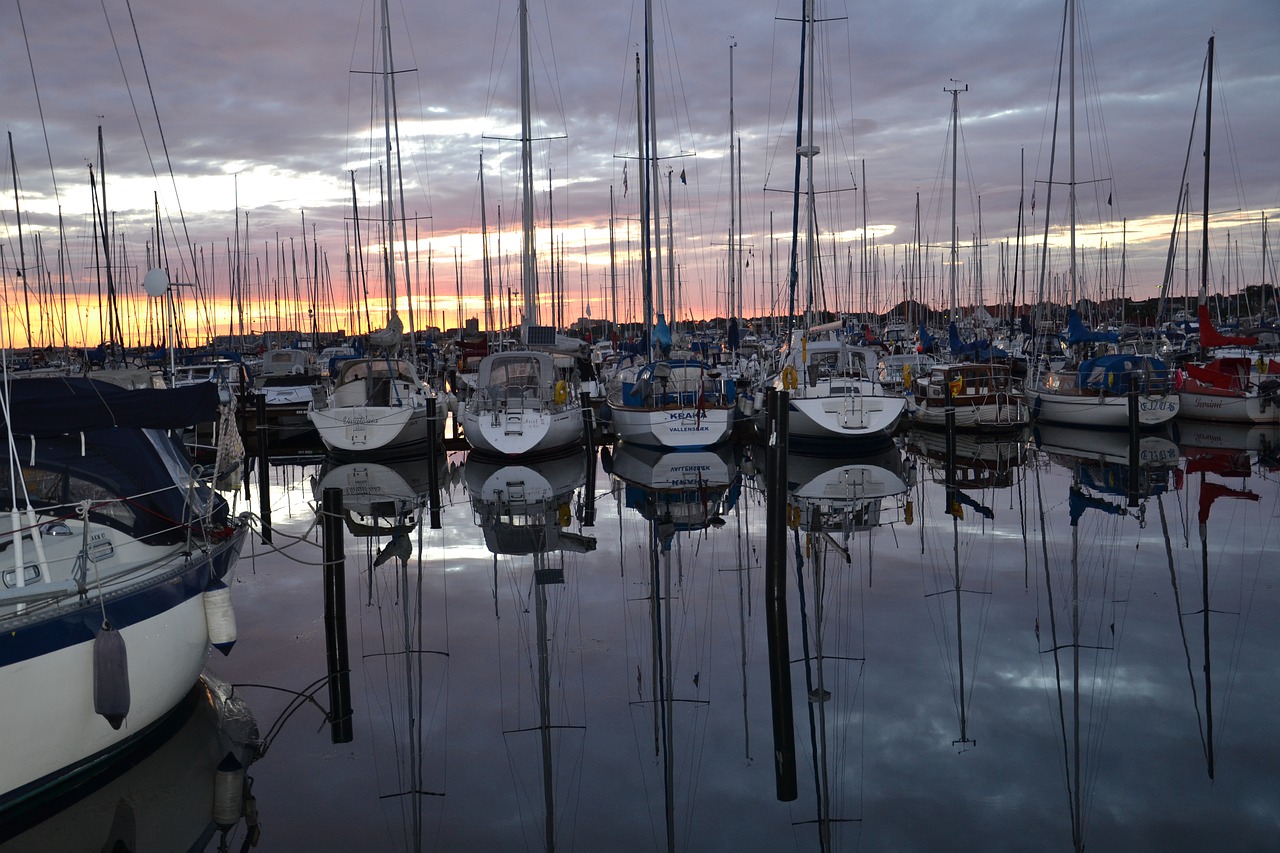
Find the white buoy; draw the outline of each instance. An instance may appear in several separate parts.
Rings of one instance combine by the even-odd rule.
[[[94,711],[104,717],[115,730],[119,730],[130,709],[130,694],[126,646],[121,634],[105,622],[93,640]]]
[[[232,752],[228,752],[216,768],[214,783],[213,819],[216,825],[224,829],[232,827],[239,822],[243,813],[245,769],[244,765]]]
[[[231,598],[231,592],[228,586],[219,579],[211,582],[203,594],[203,603],[205,611],[208,635],[211,645],[225,656],[229,654],[237,639],[237,630]]]

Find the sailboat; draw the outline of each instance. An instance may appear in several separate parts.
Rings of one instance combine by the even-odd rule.
[[[75,787],[168,717],[199,678],[212,646],[228,652],[236,637],[229,584],[248,530],[247,519],[231,516],[227,502],[190,472],[197,470],[173,433],[216,416],[220,395],[211,382],[182,388],[129,390],[87,378],[6,380],[0,393],[5,422],[7,471],[0,487],[0,502],[10,509],[0,520],[0,688],[5,698],[5,723],[0,730],[0,812]]]
[[[585,343],[558,335],[553,327],[539,325],[539,296],[532,186],[532,117],[527,0],[520,0],[518,10],[520,65],[522,232],[521,278],[524,301],[521,328],[523,350],[488,353],[478,364],[475,387],[463,405],[460,415],[464,436],[473,449],[503,457],[520,457],[536,454],[550,454],[580,443],[584,426],[576,359],[585,353]]]
[[[951,346],[950,360],[931,365],[928,370],[914,375],[907,384],[909,416],[914,424],[930,428],[1017,431],[1029,423],[1029,414],[1020,384],[1010,363],[1001,358],[986,341],[961,342],[954,319],[958,310],[957,277],[959,263],[956,200],[958,149],[959,94],[969,88],[945,89],[951,96],[951,151],[950,296],[951,321],[948,329]]]
[[[796,160],[797,192],[802,164],[805,172],[805,206],[804,229],[793,228],[790,275],[792,295],[799,283],[798,256],[802,239],[805,259],[805,297],[807,301],[805,329],[793,329],[781,354],[778,372],[771,380],[771,387],[790,393],[788,427],[791,440],[798,443],[861,441],[885,438],[895,430],[907,406],[902,394],[888,392],[880,382],[878,365],[879,353],[870,347],[855,345],[845,332],[842,319],[819,324],[817,315],[821,286],[818,251],[817,193],[813,178],[814,159],[821,153],[814,134],[816,43],[817,18],[813,2],[805,2],[802,32],[802,72],[806,94],[798,116]]]
[[[422,380],[412,359],[400,353],[404,338],[404,325],[397,312],[397,298],[395,245],[398,237],[408,246],[402,195],[400,205],[385,204],[387,249],[383,257],[388,316],[386,327],[368,333],[369,357],[345,360],[330,390],[316,393],[307,413],[326,447],[335,452],[358,454],[399,452],[411,448],[420,448],[434,436],[441,437],[449,403]],[[381,7],[382,104],[386,162],[387,188],[398,185],[392,177],[398,170],[398,118],[394,108],[392,47],[388,1],[383,0]]]
[[[641,257],[644,325],[647,351],[639,364],[623,368],[612,377],[606,391],[607,412],[621,441],[662,448],[688,450],[713,446],[729,438],[737,408],[736,383],[719,368],[693,356],[693,351],[681,356],[672,352],[672,340],[661,305],[661,217],[657,176],[658,164],[656,118],[652,95],[656,70],[654,66],[652,0],[645,0],[645,41],[643,85],[637,56],[637,112],[644,118],[641,129],[641,240],[644,250]],[[657,299],[656,328],[654,324],[655,295]]]
[[[1039,360],[1025,389],[1035,420],[1067,425],[1107,428],[1149,427],[1170,421],[1178,414],[1180,403],[1167,365],[1154,355],[1118,352],[1119,335],[1086,329],[1079,311],[1077,252],[1076,96],[1076,48],[1074,36],[1065,47],[1069,54],[1068,214],[1070,239],[1068,279],[1071,297],[1066,340],[1073,356],[1058,367]],[[1050,257],[1046,247],[1041,260],[1042,281]]]
[[[1178,395],[1186,417],[1211,421],[1247,424],[1280,424],[1280,362],[1268,357],[1265,362],[1259,355],[1256,369],[1250,350],[1260,342],[1255,335],[1225,335],[1213,325],[1207,301],[1209,257],[1209,187],[1214,47],[1214,36],[1208,41],[1204,152],[1204,209],[1202,215],[1201,277],[1197,309],[1199,324],[1199,343],[1202,354],[1225,353],[1214,357],[1185,361],[1178,376]]]

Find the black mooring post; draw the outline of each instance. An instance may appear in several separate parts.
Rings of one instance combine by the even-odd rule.
[[[442,528],[441,515],[441,502],[439,476],[439,469],[443,450],[442,439],[438,432],[437,413],[437,400],[431,397],[427,402],[429,465],[428,477],[430,522],[431,529],[438,530]]]
[[[769,437],[766,452],[766,557],[765,563],[766,625],[769,663],[777,800],[785,802],[797,799],[797,779],[786,595],[787,558],[786,547],[788,410],[789,392],[770,389],[767,393],[766,407]]]
[[[257,442],[257,455],[261,529],[261,536],[263,543],[272,543],[270,500],[267,421],[266,410],[266,394],[258,393],[255,401],[256,417],[255,434]]]
[[[1128,507],[1133,508],[1139,506],[1140,476],[1140,451],[1139,446],[1140,434],[1139,411],[1139,396],[1135,389],[1130,388],[1128,395],[1128,450],[1129,468],[1128,487],[1127,491]]]
[[[581,522],[587,526],[593,526],[595,519],[595,497],[597,454],[595,420],[589,391],[582,391],[580,397],[580,403],[582,411],[584,424],[584,432],[588,462],[587,478],[585,499]]]
[[[343,498],[341,489],[330,487],[322,491],[321,522],[324,568],[324,615],[329,695],[331,742],[336,743],[350,743],[353,737],[346,616],[344,535],[342,522]]]

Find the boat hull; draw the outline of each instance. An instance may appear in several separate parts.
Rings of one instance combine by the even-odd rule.
[[[1057,394],[1040,389],[1029,394],[1034,420],[1069,426],[1121,429],[1127,428],[1129,423],[1129,398],[1120,396]],[[1142,395],[1137,396],[1137,416],[1139,425],[1149,427],[1165,423],[1178,415],[1180,408],[1180,399],[1176,394]]]
[[[405,450],[413,448],[423,449],[430,438],[432,422],[426,408],[407,406],[381,407],[377,406],[344,406],[310,410],[308,414],[325,446],[334,451],[344,453]],[[444,407],[440,406],[436,418],[437,435],[442,435]]]
[[[1184,386],[1178,393],[1181,407],[1180,412],[1183,417],[1199,420],[1240,424],[1280,424],[1280,401],[1274,396],[1253,395],[1210,388],[1195,389]]]
[[[835,439],[870,439],[893,434],[905,410],[905,400],[897,396],[850,396],[809,397],[790,400],[788,428],[791,438],[828,441]]]
[[[92,594],[72,605],[58,607],[42,618],[8,617],[17,625],[0,637],[0,694],[5,695],[5,725],[0,726],[0,812],[54,788],[65,788],[92,775],[117,753],[167,717],[196,682],[207,660],[210,644],[203,594],[211,578],[230,581],[248,526],[240,525],[208,553],[196,552],[175,565],[149,570],[147,578],[100,598]],[[94,637],[103,619],[103,613],[123,639],[127,654],[129,709],[123,725],[117,730],[94,710]]]
[[[553,411],[543,407],[497,408],[478,411],[470,405],[461,415],[464,436],[473,449],[504,456],[522,456],[556,452],[581,442],[583,437],[582,410],[574,406]]]
[[[610,412],[614,431],[622,441],[643,446],[673,450],[698,450],[714,446],[726,440],[731,433],[736,406],[708,407],[702,409],[678,407],[664,408],[636,408],[610,405]]]

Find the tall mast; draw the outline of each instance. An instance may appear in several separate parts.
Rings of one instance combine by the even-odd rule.
[[[523,332],[522,338],[527,341],[527,326],[538,324],[537,281],[536,255],[534,239],[532,171],[532,139],[527,0],[520,0],[518,9],[520,58],[521,136],[522,237],[522,295],[524,303]]]
[[[958,149],[958,94],[968,91],[967,83],[963,89],[959,88],[943,89],[952,95],[952,115],[951,119],[952,129],[951,198],[950,270],[949,279],[950,321],[958,320],[957,305],[958,230],[957,221],[957,179]]]
[[[660,185],[660,164],[657,148],[657,139],[655,97],[654,38],[652,0],[645,0],[645,116],[645,143],[648,150],[648,157],[645,165],[651,175],[650,190],[654,196],[650,205],[652,216],[651,236],[653,256],[653,286],[656,300],[655,311],[660,317],[664,312],[662,285],[661,212],[657,197]]]
[[[1214,37],[1210,36],[1208,45],[1205,122],[1203,203],[1202,218],[1201,276],[1200,291],[1201,300],[1207,298],[1208,263],[1209,257],[1209,199],[1212,103],[1212,90],[1214,47]]]
[[[807,322],[809,326],[816,323],[815,307],[817,250],[816,241],[816,200],[814,196],[813,161],[820,151],[814,143],[814,122],[813,93],[816,62],[810,61],[806,70],[808,93],[805,130],[805,143],[800,152],[806,162],[806,258]],[[815,0],[806,0],[807,49],[811,58],[813,56],[816,26]]]
[[[386,191],[393,194],[391,175],[392,171],[393,145],[392,105],[391,84],[393,71],[392,60],[388,0],[381,3],[383,62],[382,78],[383,88],[384,137],[385,146],[387,182]],[[396,228],[393,203],[388,202],[386,209],[387,247],[384,264],[389,316],[396,313],[396,292],[394,248],[396,240]]]
[[[494,329],[494,316],[492,296],[492,273],[488,242],[487,219],[485,204],[483,160],[483,152],[481,152],[479,177],[480,189],[480,204],[482,239],[483,289],[485,312],[485,323],[486,333],[492,340]]]
[[[1069,208],[1070,234],[1070,305],[1077,308],[1077,272],[1076,239],[1077,214],[1076,207],[1076,158],[1075,141],[1076,109],[1075,86],[1075,0],[1069,0],[1068,35],[1070,51],[1069,56]]]
[[[726,296],[727,312],[731,319],[735,314],[735,289],[742,286],[737,279],[737,264],[740,258],[732,239],[737,227],[737,176],[735,172],[737,161],[733,153],[733,49],[738,46],[736,41],[728,47],[728,291]]]

